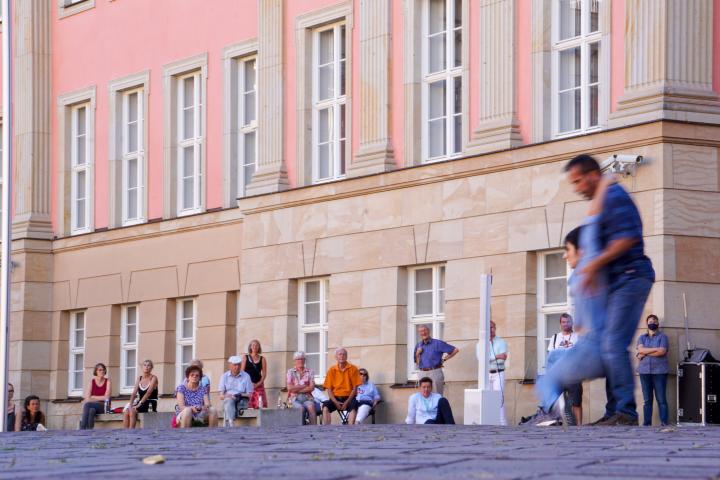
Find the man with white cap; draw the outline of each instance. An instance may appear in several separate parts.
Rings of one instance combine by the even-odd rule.
[[[233,419],[236,418],[238,407],[243,408],[247,406],[248,400],[250,395],[253,391],[253,384],[249,375],[241,369],[242,357],[234,355],[228,359],[229,366],[229,370],[224,373],[220,380],[219,387],[220,397],[223,401],[224,415],[224,426],[232,426]]]

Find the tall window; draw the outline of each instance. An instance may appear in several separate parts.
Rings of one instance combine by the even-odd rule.
[[[185,369],[193,359],[195,354],[196,305],[194,299],[182,299],[177,301],[177,315],[176,336],[177,340],[176,359],[176,378],[179,383],[184,377],[184,373]]]
[[[545,373],[547,348],[552,336],[559,331],[559,324],[560,316],[564,313],[569,313],[570,307],[567,282],[570,271],[561,251],[543,252],[538,255],[538,296],[538,341],[537,345],[538,357],[538,373]]]
[[[604,47],[601,40],[600,10],[603,0],[560,0],[553,2],[552,39],[553,83],[553,127],[555,135],[565,135],[591,131],[598,128],[602,121],[601,96],[608,87],[601,82],[601,51]]]
[[[423,10],[422,63],[423,80],[422,85],[422,157],[424,162],[447,158],[460,153],[462,140],[462,0],[426,0]]]
[[[308,367],[314,370],[317,379],[324,377],[327,369],[327,349],[329,279],[315,279],[301,282],[299,288],[300,307],[299,320],[298,349],[306,353],[306,363]]]
[[[122,217],[124,226],[139,223],[144,220],[144,164],[145,160],[144,145],[144,122],[143,89],[136,89],[122,93],[122,207]]]
[[[237,110],[239,131],[237,148],[238,156],[238,179],[237,192],[244,197],[247,188],[257,167],[256,163],[257,157],[256,141],[257,123],[256,78],[256,57],[240,58],[237,71],[238,75],[238,106]]]
[[[313,152],[313,182],[320,182],[340,178],[345,176],[346,156],[346,27],[343,23],[320,28],[313,32],[313,70],[312,81],[313,87],[312,138]]]
[[[122,306],[121,325],[121,346],[120,369],[121,373],[120,388],[122,392],[132,391],[137,374],[137,367],[138,363],[137,354],[138,322],[138,305]]]
[[[177,102],[178,159],[177,194],[178,215],[184,215],[201,212],[202,207],[203,190],[202,151],[203,136],[202,127],[202,117],[201,72],[195,72],[178,77]]]
[[[427,326],[433,338],[443,339],[444,330],[445,278],[445,265],[440,265],[413,268],[409,272],[409,285],[407,366],[408,378],[417,380],[417,373],[414,355],[414,347],[420,340],[416,330],[422,325]]]
[[[93,160],[91,150],[88,146],[88,130],[89,126],[88,117],[89,104],[82,104],[71,107],[70,121],[71,119],[70,144],[71,166],[71,233],[84,233],[90,231],[92,199],[92,177],[91,172]]]
[[[69,349],[68,382],[68,389],[69,395],[78,395],[83,393],[83,371],[84,359],[85,337],[85,311],[70,312]]]

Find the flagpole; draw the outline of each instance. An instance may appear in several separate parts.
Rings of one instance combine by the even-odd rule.
[[[2,0],[2,21],[3,25],[2,38],[2,111],[3,130],[2,139],[2,210],[0,218],[2,223],[0,269],[0,419],[0,432],[6,432],[7,411],[9,358],[9,334],[11,250],[11,205],[13,177],[11,165],[12,153],[12,128],[13,124],[11,98],[11,60],[12,56],[11,45],[13,24],[10,7],[11,0]]]

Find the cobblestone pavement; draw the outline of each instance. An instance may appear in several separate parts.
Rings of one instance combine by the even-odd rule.
[[[60,431],[40,433],[26,432],[0,435],[0,478],[167,478],[188,475],[210,478],[241,477],[259,479],[286,477],[322,479],[378,478],[386,479],[431,478],[521,479],[530,478],[720,478],[720,427],[690,428],[591,427],[571,428],[565,433],[561,428],[378,425],[374,426],[290,427],[266,429],[249,427],[229,429],[149,430]],[[162,454],[167,459],[164,464],[146,465],[141,462],[145,456]]]

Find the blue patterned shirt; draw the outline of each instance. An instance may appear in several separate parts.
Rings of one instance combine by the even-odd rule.
[[[654,282],[655,273],[649,259],[644,253],[644,243],[642,233],[642,223],[638,209],[629,195],[622,186],[616,183],[610,186],[607,191],[600,220],[600,238],[603,250],[613,241],[624,238],[638,239],[630,249],[608,264],[608,275],[609,287],[611,291],[616,283],[622,276],[627,275],[633,278],[646,278]]]
[[[430,369],[439,368],[442,363],[442,358],[444,353],[450,353],[454,351],[455,347],[441,340],[430,338],[427,344],[422,341],[418,342],[415,347],[415,353],[420,346],[423,349],[419,356],[419,362],[418,367],[421,369]]]

